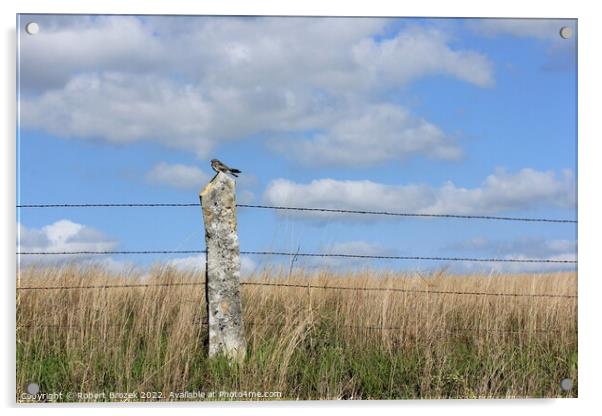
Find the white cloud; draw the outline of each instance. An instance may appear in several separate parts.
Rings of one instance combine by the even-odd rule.
[[[183,271],[200,272],[204,272],[206,267],[205,263],[206,259],[205,254],[200,254],[198,255],[173,259],[168,262],[169,265]],[[241,258],[241,278],[252,274],[256,270],[257,266],[256,262],[248,256],[243,255]]]
[[[145,176],[146,181],[152,184],[168,186],[185,190],[201,190],[210,180],[211,176],[196,166],[180,164],[169,164],[165,162],[160,162],[147,172]],[[249,174],[247,179],[246,175],[237,179],[237,185],[241,188],[237,193],[237,202],[241,204],[251,204],[255,199],[255,193],[247,188],[249,187],[253,188],[258,184],[255,176]]]
[[[470,21],[469,26],[474,30],[479,33],[489,36],[509,35],[519,37],[531,37],[544,40],[560,42],[563,41],[559,34],[561,28],[565,26],[571,27],[574,34],[576,29],[576,19],[527,19],[513,18],[511,19],[478,19]]]
[[[484,55],[471,51],[455,50],[450,47],[448,38],[444,33],[433,28],[429,29],[413,27],[402,32],[396,37],[379,42],[372,39],[363,39],[353,47],[354,58],[369,70],[369,79],[382,78],[392,84],[404,84],[414,79],[432,74],[445,74],[482,87],[493,85],[492,67],[490,62]]]
[[[204,254],[200,254],[198,255],[173,259],[168,262],[168,265],[172,266],[178,269],[189,271],[205,271],[205,263],[206,259]]]
[[[36,91],[64,86],[74,75],[88,72],[107,71],[143,72],[157,64],[165,53],[165,46],[152,35],[152,28],[146,26],[138,19],[132,16],[120,16],[119,18],[107,16],[71,16],[67,18],[59,16],[35,16],[40,26],[40,36],[21,36],[20,63],[22,86],[26,91],[31,90]]]
[[[244,189],[240,191],[238,196],[237,197],[237,202],[241,204],[251,204],[255,199],[255,195],[252,191]]]
[[[292,18],[181,18],[112,16],[89,19],[53,16],[41,21],[45,36],[23,37],[21,66],[25,93],[21,96],[22,125],[60,136],[127,144],[137,141],[152,141],[168,147],[193,151],[202,158],[219,142],[242,139],[258,133],[280,137],[319,130],[323,132],[298,156],[307,158],[325,148],[329,151],[339,142],[349,143],[359,151],[364,149],[345,126],[359,123],[366,134],[362,142],[383,143],[390,149],[393,140],[399,140],[403,146],[391,158],[400,159],[416,152],[447,159],[457,158],[458,150],[437,127],[388,102],[387,96],[404,88],[409,82],[425,76],[444,75],[481,87],[493,84],[492,65],[484,55],[468,50],[454,49],[443,32],[424,27],[404,27],[392,38],[376,41],[372,37],[383,32],[390,19]],[[384,160],[380,154],[372,154],[370,159],[374,164]],[[349,163],[349,155],[339,163]],[[367,114],[358,122],[358,114]],[[384,127],[396,130],[392,135]]]
[[[257,263],[254,260],[247,256],[241,256],[241,275],[243,276],[247,276],[251,274],[255,271],[257,267]]]
[[[568,253],[576,254],[577,248],[577,242],[573,240],[559,239],[545,239],[541,237],[535,237],[531,236],[518,238],[511,240],[492,240],[491,238],[480,236],[469,240],[453,243],[447,246],[448,249],[464,252],[487,252],[497,255],[508,255],[508,253],[516,253],[533,258],[545,258],[549,256],[562,256]]]
[[[374,256],[393,255],[394,251],[377,243],[360,240],[337,242],[322,246],[318,252],[328,254],[342,254],[366,256]],[[317,268],[325,268],[347,269],[351,268],[356,269],[365,265],[372,267],[376,266],[372,259],[332,257],[310,257],[308,258],[301,258],[296,260],[304,267]]]
[[[141,267],[132,261],[126,260],[117,260],[112,257],[102,257],[99,259],[93,259],[87,260],[83,262],[84,264],[97,265],[105,269],[110,273],[119,275],[123,275],[127,277],[132,277],[132,276],[140,273]]]
[[[110,239],[99,230],[64,219],[40,228],[30,228],[18,223],[17,246],[17,252],[36,252],[91,251],[110,251],[116,247],[117,242]],[[45,255],[21,255],[20,260],[22,265],[34,262],[51,262],[87,259],[92,258],[88,255],[65,255],[61,256]]]
[[[446,249],[459,253],[469,253],[473,256],[477,253],[484,253],[481,255],[504,259],[516,259],[520,260],[537,259],[560,261],[577,261],[577,244],[576,240],[556,239],[546,239],[539,237],[526,237],[509,240],[495,240],[485,237],[478,237],[473,239],[449,244]],[[466,262],[459,267],[464,270],[473,271],[487,270],[500,273],[507,272],[513,273],[524,272],[539,272],[565,270],[574,270],[577,265],[570,263],[525,263],[503,262],[487,264]]]
[[[269,184],[264,194],[264,201],[272,205],[383,211],[420,213],[429,214],[488,214],[506,211],[522,210],[544,206],[554,206],[574,209],[575,201],[574,179],[571,172],[566,169],[558,178],[554,171],[542,171],[526,168],[514,173],[509,173],[501,168],[484,180],[482,186],[474,188],[463,188],[449,182],[438,188],[422,184],[389,185],[366,180],[345,180],[323,179],[315,180],[308,184],[300,184],[284,179],[276,179]],[[372,220],[383,217],[369,216],[332,216],[335,214],[315,212],[289,213],[309,218],[347,218],[357,220]]]
[[[101,140],[116,144],[126,144],[144,140],[157,142],[169,147],[192,150],[199,154],[205,154],[211,146],[211,142],[207,135],[209,123],[212,116],[210,106],[206,103],[200,90],[188,85],[180,85],[171,81],[150,75],[136,75],[106,72],[101,74],[96,73],[74,76],[61,90],[51,90],[35,98],[23,98],[21,104],[22,121],[28,128],[41,129],[58,136],[85,139]]]
[[[160,162],[153,167],[146,175],[146,179],[151,183],[170,186],[183,189],[199,189],[209,180],[210,176],[197,167],[188,165],[178,164],[169,164],[165,162]]]
[[[564,71],[576,69],[577,19],[479,19],[469,21],[468,26],[474,31],[479,34],[490,37],[512,36],[513,37],[535,39],[546,46],[546,57],[539,68],[544,71]],[[572,37],[566,40],[559,35],[562,27],[569,27],[572,31]],[[514,64],[520,65],[520,61]]]
[[[323,252],[331,254],[341,254],[364,255],[386,255],[390,253],[390,249],[385,249],[382,245],[361,240],[349,241],[333,243],[328,245],[323,248]]]
[[[375,165],[392,160],[402,160],[415,154],[421,154],[440,159],[455,160],[462,155],[461,149],[436,126],[411,114],[401,107],[388,104],[382,104],[363,108],[353,119],[336,121],[326,132],[315,135],[311,140],[274,141],[272,146],[289,157],[296,159],[305,164],[322,165],[367,166]]]

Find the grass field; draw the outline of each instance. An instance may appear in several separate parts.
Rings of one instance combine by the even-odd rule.
[[[409,291],[350,290],[246,285],[241,287],[248,350],[244,365],[230,365],[222,358],[206,359],[204,285],[55,290],[19,290],[17,305],[17,401],[22,401],[29,383],[38,383],[41,393],[64,393],[57,401],[175,400],[180,398],[218,400],[476,398],[547,397],[577,397],[577,298],[448,294],[434,292],[477,292],[519,294],[576,294],[577,273],[482,276],[453,276],[442,272],[426,276],[367,270],[351,273],[288,271],[266,270],[251,277],[250,281],[371,288],[396,287]],[[135,271],[117,275],[100,267],[76,266],[27,268],[21,271],[20,286],[72,286],[198,282],[204,278],[202,273],[183,272],[166,267],[155,267],[148,276]],[[559,388],[563,378],[572,378],[574,388],[568,393]],[[249,392],[276,392],[263,399]]]

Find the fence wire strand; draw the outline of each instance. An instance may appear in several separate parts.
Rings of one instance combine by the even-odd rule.
[[[433,214],[327,208],[296,207],[250,204],[237,204],[236,207],[267,210],[359,215],[367,215],[414,218],[437,218],[552,223],[564,223],[577,224],[578,220],[550,218],[538,218],[480,215],[442,214]],[[578,295],[539,293],[514,293],[466,291],[449,291],[387,287],[368,287],[303,284],[248,281],[242,281],[239,285],[246,286],[278,287],[327,290],[340,290],[411,293],[425,295],[459,295],[496,297],[557,298],[576,299]],[[577,264],[577,260],[535,259],[451,257],[431,256],[411,256],[369,255],[338,253],[309,253],[274,251],[241,251],[240,254],[274,256],[343,258],[363,259],[445,261],[484,262]],[[161,288],[200,286],[205,285],[205,281],[192,282],[148,283],[57,286],[31,286],[17,287],[17,291],[52,290],[117,289],[163,287]],[[193,203],[83,203],[41,204],[19,204],[15,206],[20,209],[31,208],[122,208],[145,207],[201,207],[199,202]],[[161,254],[205,254],[207,250],[122,250],[96,251],[81,250],[77,251],[25,251],[15,253],[21,255],[136,255]],[[485,328],[452,328],[443,332],[447,335],[454,335],[470,332],[503,333],[545,333],[562,332],[558,329],[526,329],[512,330]],[[109,323],[97,322],[77,325],[43,324],[33,322],[26,324],[18,324],[16,328],[28,328],[83,329],[97,326],[106,327],[123,327],[124,323]],[[335,323],[337,327],[376,331],[394,331],[407,330],[407,327],[400,327],[369,325],[340,325]],[[244,324],[252,326],[280,326],[279,324],[249,321]],[[192,323],[204,327],[208,325],[205,318],[200,317],[193,319]]]
[[[318,212],[342,214],[373,215],[401,217],[431,218],[468,219],[531,222],[560,223],[570,223],[577,224],[578,220],[547,218],[512,217],[506,216],[476,215],[452,214],[435,214],[400,212],[381,211],[365,210],[357,210],[333,208],[301,207],[278,206],[274,205],[246,204],[237,204],[236,206],[242,208],[267,209],[282,211]],[[18,208],[83,208],[134,207],[200,207],[201,203],[69,203],[62,204],[19,204],[15,206]]]
[[[461,295],[484,296],[529,297],[562,298],[577,298],[577,295],[561,294],[533,294],[494,292],[462,291],[448,291],[432,290],[414,289],[390,287],[369,287],[347,286],[325,285],[298,284],[288,283],[241,281],[240,286],[262,286],[285,287],[309,289],[336,290],[375,291],[385,291],[405,293],[414,293],[440,295]],[[84,286],[27,286],[17,287],[17,290],[68,290],[101,289],[136,288],[161,287],[194,286],[200,286],[205,285],[205,281],[199,281],[197,282],[175,282],[169,283],[135,284],[92,285]]]
[[[524,333],[555,333],[562,332],[562,330],[553,328],[549,329],[513,329],[515,330],[494,328],[465,327],[463,328],[454,328],[444,331],[445,334],[453,334],[471,332],[504,333],[511,333],[515,334]],[[16,328],[32,328],[36,329],[43,328],[68,329],[83,329],[95,326],[108,327],[123,327],[126,323],[108,323],[100,322],[80,324],[72,324],[68,325],[58,324],[41,324],[37,322],[23,324],[18,324]],[[407,330],[409,327],[393,326],[384,326],[372,325],[366,326],[362,325],[338,324],[334,323],[336,327],[381,331],[396,331]],[[243,324],[253,326],[283,327],[284,325],[266,322],[258,322],[250,321]],[[208,326],[207,320],[194,320],[190,323],[204,327]]]
[[[569,264],[577,264],[577,260],[537,259],[495,258],[452,257],[430,256],[398,256],[376,255],[347,254],[341,253],[313,253],[293,252],[271,251],[240,251],[240,254],[249,255],[281,256],[302,257],[317,257],[340,258],[402,260],[448,261],[481,262],[527,263],[546,263]],[[31,251],[17,252],[16,255],[138,255],[161,254],[205,254],[207,250],[129,250],[107,251],[87,251]]]

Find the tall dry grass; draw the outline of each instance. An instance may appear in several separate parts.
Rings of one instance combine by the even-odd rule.
[[[438,292],[474,292],[528,294],[576,294],[576,273],[481,276],[453,276],[442,272],[425,276],[368,270],[346,273],[297,271],[288,277],[288,271],[264,270],[248,280],[254,282],[290,283],[307,287],[241,286],[248,354],[243,366],[230,365],[222,358],[210,360],[206,358],[204,285],[56,290],[20,290],[18,296],[17,325],[17,400],[30,382],[38,382],[44,392],[160,392],[164,399],[170,399],[170,392],[195,391],[280,391],[283,399],[338,399],[524,397],[575,397],[578,389],[563,393],[559,384],[565,376],[577,381],[577,302],[575,298],[487,296],[433,293]],[[102,267],[72,265],[60,267],[40,267],[21,270],[20,286],[72,286],[198,282],[205,276],[157,266],[147,276],[135,271],[115,275]],[[413,292],[323,289],[308,287],[325,285],[365,288],[402,288]]]

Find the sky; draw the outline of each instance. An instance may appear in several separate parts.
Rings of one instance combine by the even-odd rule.
[[[195,203],[203,186],[214,176],[209,161],[215,157],[243,172],[237,180],[238,203],[436,214],[486,215],[577,219],[577,28],[575,20],[489,19],[239,17],[20,15],[18,21],[18,90],[17,204],[88,203]],[[242,251],[280,251],[399,256],[476,257],[577,260],[576,224],[415,218],[294,212],[238,208],[239,237]],[[194,250],[204,250],[204,232],[200,207],[177,208],[19,208],[17,251]],[[575,265],[306,258],[296,260],[296,267],[347,269],[369,267],[421,272],[445,268],[460,272],[538,272],[573,269]],[[183,268],[204,268],[204,256],[166,255],[94,256],[113,269],[164,262]],[[272,265],[287,265],[290,258],[242,255],[241,266],[245,275]],[[20,263],[65,261],[65,256],[21,256]],[[27,23],[38,22],[40,30],[33,36],[24,31]],[[563,40],[558,31],[565,26],[572,29],[572,37]],[[89,261],[91,257],[68,257],[72,260]]]

